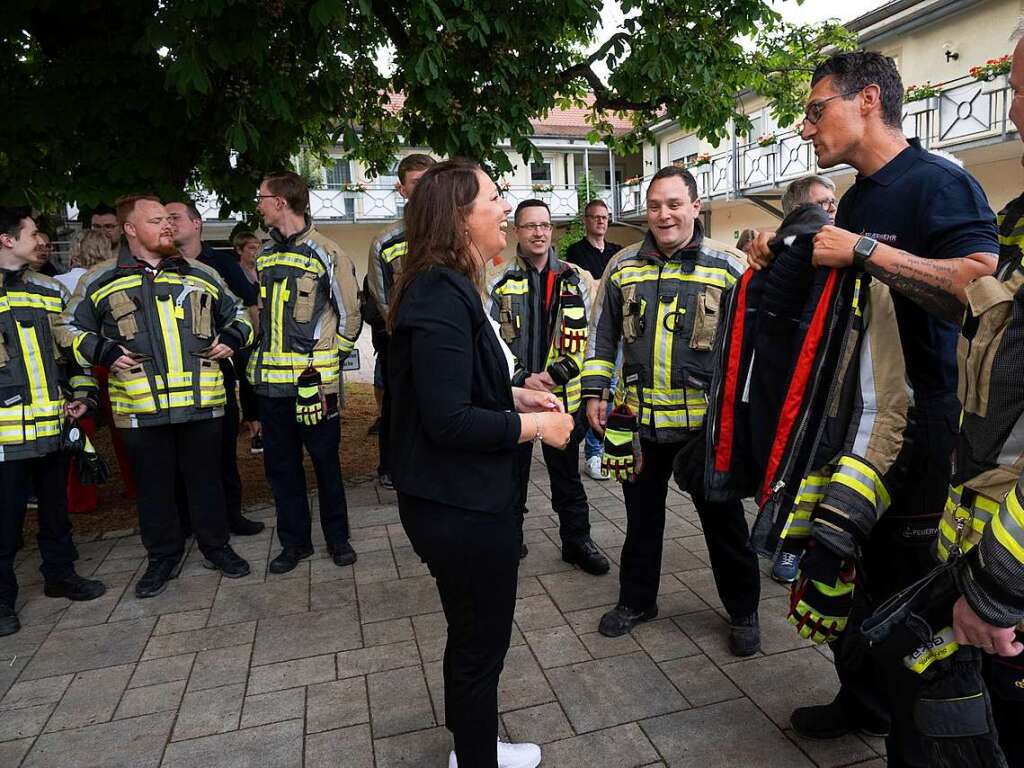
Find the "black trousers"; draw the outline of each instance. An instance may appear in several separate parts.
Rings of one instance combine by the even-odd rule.
[[[37,539],[42,561],[40,570],[46,580],[58,580],[72,574],[78,554],[73,542],[66,497],[68,462],[66,455],[55,452],[41,457],[16,460],[0,461],[0,602],[14,606],[19,593],[14,568],[15,557],[24,522],[28,497],[34,493],[37,498],[38,530]]]
[[[390,390],[388,384],[388,335],[380,334],[375,348],[380,363],[383,386],[381,402],[380,420],[378,436],[379,460],[377,471],[378,475],[390,474],[390,425],[391,413]]]
[[[579,450],[581,440],[585,434],[586,426],[578,411],[575,417],[576,422],[569,445],[563,451],[543,443],[542,450],[550,481],[552,507],[559,518],[560,537],[563,545],[576,543],[590,537],[589,505],[579,470]],[[521,509],[525,512],[533,449],[533,443],[527,442],[519,445]]]
[[[348,541],[349,533],[347,507],[339,457],[340,423],[336,394],[327,397],[329,416],[313,426],[302,425],[296,421],[294,397],[274,398],[259,396],[259,409],[263,430],[265,472],[275,499],[278,537],[282,547],[311,547],[311,516],[303,464],[303,447],[309,453],[316,477],[321,524],[327,545],[332,548]]]
[[[1009,658],[986,656],[984,661],[983,674],[991,697],[993,713],[999,737],[999,742],[1009,766],[1024,766],[1024,653],[1020,656]],[[1024,642],[1024,634],[1017,632],[1017,639]]]
[[[927,766],[925,752],[913,720],[913,708],[920,686],[920,678],[897,661],[873,654],[858,629],[861,623],[885,600],[927,574],[935,565],[935,534],[947,495],[951,471],[950,457],[956,441],[958,405],[955,400],[918,406],[907,439],[906,455],[899,458],[899,474],[894,476],[891,506],[873,529],[859,562],[853,609],[846,631],[831,645],[841,685],[838,700],[853,720],[868,714],[874,721],[890,722],[890,733],[886,740],[888,766]]]
[[[620,563],[620,604],[639,610],[647,609],[656,603],[659,588],[668,485],[672,472],[672,462],[679,448],[679,443],[660,444],[642,439],[644,465],[636,482],[623,484],[627,521],[627,530]],[[700,518],[718,593],[729,616],[739,619],[756,613],[760,592],[760,576],[757,557],[749,542],[749,532],[742,505],[739,501],[716,503],[707,501],[701,494],[690,493]]]
[[[228,542],[228,530],[225,512],[219,459],[222,418],[214,418],[181,423],[122,430],[122,438],[129,453],[133,472],[138,481],[137,505],[142,540],[151,561],[182,557],[186,536],[180,520],[175,491],[176,479],[180,474],[184,488],[191,529],[202,552],[223,547]]]
[[[258,421],[259,417],[257,397],[247,376],[246,370],[251,354],[251,348],[246,348],[238,352],[233,357],[238,385],[238,395],[241,407],[241,416],[244,421]]]
[[[237,383],[245,378],[241,375],[236,381],[232,360],[222,360],[221,367],[224,375],[227,398],[221,433],[220,453],[221,471],[226,514],[229,521],[235,521],[241,518],[242,486],[237,459],[237,442],[239,430],[239,406],[236,394]]]
[[[443,665],[446,726],[453,735],[459,768],[497,768],[496,745],[498,730],[497,696],[499,679],[510,642],[515,605],[519,559],[518,521],[511,511],[496,516],[444,505],[398,492],[401,521],[416,553],[425,561],[436,582],[448,626]]]

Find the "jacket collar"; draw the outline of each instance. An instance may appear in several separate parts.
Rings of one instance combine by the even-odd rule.
[[[549,247],[547,262],[545,266],[557,275],[569,269],[568,265],[557,257],[557,253],[553,247]],[[516,250],[516,263],[519,269],[527,273],[533,271],[537,271],[532,264],[523,254],[518,244]]]
[[[694,231],[689,243],[676,251],[667,259],[658,248],[652,233],[648,231],[638,251],[639,255],[658,264],[668,261],[679,261],[691,259],[695,259],[701,249],[704,237],[703,226],[699,218],[694,221]]]
[[[122,244],[117,259],[117,265],[118,269],[132,271],[143,270],[151,266],[136,258],[131,252],[127,244]],[[183,272],[187,267],[187,262],[179,255],[173,256],[164,256],[156,268],[157,271],[174,271]]]
[[[309,214],[304,214],[305,225],[303,229],[289,237],[285,237],[277,228],[272,227],[269,232],[271,238],[276,245],[283,246],[291,246],[305,238],[308,234],[312,227],[312,221]]]

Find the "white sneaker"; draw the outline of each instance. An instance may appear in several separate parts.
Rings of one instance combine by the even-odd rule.
[[[497,760],[499,768],[535,768],[541,763],[541,750],[538,745],[530,743],[506,743],[499,740],[497,744]],[[449,758],[449,768],[458,768],[456,754],[452,751]]]
[[[609,475],[602,467],[602,456],[594,456],[586,460],[586,472],[592,479],[599,480],[609,480]]]

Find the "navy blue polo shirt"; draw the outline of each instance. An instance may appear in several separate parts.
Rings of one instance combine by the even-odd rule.
[[[871,176],[858,175],[854,185],[841,197],[836,216],[836,226],[857,233],[923,258],[946,259],[962,257],[975,253],[999,253],[994,215],[980,186],[970,174],[955,164],[923,149],[917,139],[909,139],[911,145]],[[907,297],[893,289],[892,294],[909,378],[918,402],[957,393],[956,349],[960,326],[932,316]]]

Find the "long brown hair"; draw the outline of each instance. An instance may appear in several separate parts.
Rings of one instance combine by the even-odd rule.
[[[389,330],[393,331],[394,323],[404,292],[418,274],[438,266],[446,267],[465,275],[479,288],[483,278],[483,270],[472,253],[464,222],[480,190],[479,180],[476,174],[481,166],[470,160],[457,158],[433,165],[419,179],[405,209],[405,234],[408,245],[407,253],[402,257],[401,268],[393,288],[388,317]]]

